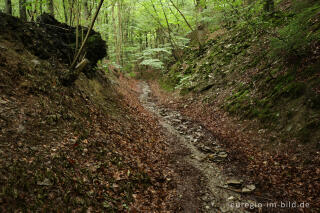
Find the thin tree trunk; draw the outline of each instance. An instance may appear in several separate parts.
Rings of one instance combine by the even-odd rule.
[[[130,34],[129,36],[130,31],[129,33],[130,20],[131,22],[130,18],[131,16],[130,11],[131,13],[130,8],[128,8],[128,11],[124,14],[126,14],[125,25],[125,29],[123,35],[123,43],[126,44],[128,42],[129,38]]]
[[[54,18],[54,5],[53,0],[48,0],[47,5],[49,14],[53,16]]]
[[[105,17],[104,23],[108,26],[109,26],[109,18],[108,16],[109,14],[105,9],[104,19]],[[107,34],[104,39],[105,39],[106,43],[108,43],[109,37],[109,31],[110,33],[109,27],[108,28],[108,29],[106,33],[107,33]],[[109,59],[109,54],[107,54],[106,58]]]
[[[11,0],[5,0],[5,13],[9,15],[12,15],[12,4]]]
[[[39,4],[38,0],[35,0],[35,5],[34,3],[35,7],[35,15],[36,17],[34,18],[37,18],[39,14],[39,9],[38,11]]]
[[[155,6],[152,1],[151,1],[154,12],[153,14],[150,10],[149,12],[148,8],[143,4],[140,5],[143,6],[148,14],[157,22],[160,27],[159,31],[160,31],[164,32],[162,33],[163,37],[161,36],[162,45],[163,44],[164,44],[166,40],[168,40],[173,50],[175,49],[175,47],[174,43],[171,38],[171,34],[168,33],[168,36],[165,32],[167,28],[164,26],[163,26],[161,22],[157,11],[155,7]],[[140,47],[142,48],[142,39],[143,41],[142,35],[139,36],[140,40]],[[167,39],[165,39],[166,37]],[[140,50],[142,51],[142,49]],[[174,56],[175,58],[175,55]]]
[[[119,46],[118,45],[117,27],[116,26],[115,11],[115,2],[112,6],[112,20],[113,30],[113,34],[115,42],[115,47]],[[118,65],[120,62],[118,55],[116,55],[116,58]],[[117,53],[117,48],[116,51]]]
[[[75,56],[73,61],[70,67],[70,70],[73,71],[76,66],[77,61],[82,53],[84,47],[92,30],[96,19],[98,15],[102,5],[104,1],[105,0],[100,0],[100,2],[97,9],[95,14],[93,18],[87,33],[85,38],[79,50]]]
[[[169,4],[167,1],[168,7],[171,13],[175,18],[178,24],[180,22],[179,18],[177,16],[173,11],[169,5]]]
[[[178,58],[176,54],[175,53],[176,47],[174,43],[171,35],[172,31],[170,27],[170,25],[165,11],[164,8],[162,1],[163,0],[160,0],[160,5],[161,3],[162,10],[164,14],[168,30],[169,38],[172,48],[172,52],[175,59],[177,60]]]
[[[39,11],[41,16],[43,12],[43,7],[42,3],[44,2],[40,1],[39,4]]]
[[[166,27],[162,25],[162,24],[159,17],[158,13],[152,1],[151,0],[153,8],[154,12],[155,13],[150,12],[148,9],[145,5],[141,4],[146,10],[149,15],[152,16],[153,19],[159,24],[160,28],[162,31],[163,33],[166,29]],[[164,33],[162,34],[166,37],[167,37],[170,42],[172,48],[174,48],[174,46],[169,37],[169,36]],[[154,13],[157,15],[156,17],[154,14]],[[164,45],[164,42],[163,43]]]
[[[193,29],[187,20],[184,15],[174,3],[172,0],[169,0],[174,7],[179,13],[183,18],[185,22],[190,29],[192,32],[193,30]]]
[[[24,21],[27,21],[26,7],[25,2],[26,4],[26,0],[19,0],[19,7],[20,19]]]
[[[76,45],[75,52],[79,51],[78,50],[79,44],[79,28],[80,12],[80,8],[79,1],[77,2],[76,15]]]
[[[119,58],[120,65],[122,65],[122,53],[121,55],[122,49],[122,15],[121,10],[122,6],[121,1],[123,0],[118,0],[117,6],[118,12],[118,35],[117,33],[118,38],[117,53],[117,55]]]
[[[88,0],[83,0],[84,15],[84,16],[87,21],[90,16],[88,8]]]
[[[62,0],[63,5],[63,9],[64,13],[65,23],[68,23],[68,14],[67,13],[65,0]]]
[[[72,26],[73,22],[73,14],[74,4],[74,0],[69,0],[69,25]]]

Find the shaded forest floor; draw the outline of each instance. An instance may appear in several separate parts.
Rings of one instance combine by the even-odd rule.
[[[82,73],[73,85],[67,87],[62,85],[59,78],[60,73],[67,69],[67,65],[62,63],[53,54],[51,59],[42,59],[29,52],[19,38],[22,33],[14,37],[10,35],[14,32],[7,28],[8,32],[2,32],[0,36],[0,143],[0,207],[2,212],[28,211],[33,212],[41,211],[106,212],[152,212],[215,211],[221,201],[213,202],[207,188],[205,176],[191,163],[185,160],[185,156],[190,156],[190,151],[181,145],[176,133],[170,133],[159,122],[158,117],[144,107],[140,101],[142,91],[137,81],[124,78],[117,79],[111,74],[106,75],[103,71],[97,70],[94,77],[89,78]],[[43,48],[32,42],[31,48]],[[231,192],[222,194],[228,196]]]
[[[165,92],[156,81],[149,81],[150,89],[143,85],[141,93],[147,93],[146,101],[150,103],[143,105],[160,119],[160,123],[171,133],[171,137],[179,137],[185,150],[183,154],[188,160],[191,167],[197,168],[197,163],[205,167],[204,169],[198,168],[201,180],[197,183],[203,188],[198,195],[203,211],[214,212],[225,211],[230,212],[241,211],[241,208],[230,209],[226,210],[221,202],[222,198],[229,206],[233,204],[251,204],[254,208],[247,208],[246,211],[278,212],[317,212],[319,208],[319,153],[302,157],[303,153],[310,153],[310,151],[301,149],[298,153],[297,148],[274,151],[264,149],[259,142],[270,136],[263,134],[259,131],[243,131],[246,127],[246,123],[241,123],[236,119],[214,106],[209,106],[200,102],[196,96],[192,95],[182,97],[177,94]],[[219,189],[236,192],[237,196],[223,192],[219,196]],[[123,85],[137,84],[141,86],[141,83],[131,79]],[[308,203],[309,208],[299,208],[295,206],[302,203]],[[242,181],[239,185],[227,184],[231,181]],[[216,202],[217,198],[221,198],[220,203]],[[249,190],[252,185],[255,190]],[[212,168],[219,169],[214,172]],[[286,206],[281,208],[281,203]],[[275,203],[277,208],[272,207]],[[262,204],[262,208],[257,207]],[[215,174],[215,177],[209,175]],[[205,195],[203,200],[203,191]],[[219,172],[223,177],[219,176]]]
[[[141,211],[175,211],[175,187],[170,169],[167,165],[167,145],[163,142],[165,137],[155,119],[150,116],[139,103],[139,99],[128,99],[132,94],[125,91],[119,92],[116,85],[110,82],[103,71],[99,70],[90,79],[82,73],[73,85],[65,88],[58,77],[68,68],[54,53],[47,59],[42,59],[36,55],[47,42],[36,26],[21,25],[17,33],[15,28],[3,27],[0,31],[0,191],[0,212],[69,212],[112,212]],[[28,34],[32,39],[32,32],[41,37],[31,40],[27,47],[23,42],[24,35],[24,27],[29,29]],[[9,24],[21,24],[17,18],[0,19],[0,24],[5,26]],[[55,47],[48,44],[51,51]]]
[[[313,208],[318,209],[320,201],[318,196],[320,188],[319,186],[320,158],[319,153],[312,150],[308,150],[301,145],[285,149],[268,147],[265,141],[270,135],[266,134],[258,124],[253,128],[247,128],[253,124],[245,122],[229,115],[218,107],[201,102],[201,97],[192,93],[186,96],[181,96],[178,94],[164,91],[157,81],[150,81],[151,88],[153,96],[157,101],[159,105],[180,112],[182,116],[185,116],[206,128],[225,150],[229,154],[227,160],[221,164],[225,173],[230,176],[235,175],[249,182],[254,183],[257,188],[251,195],[259,202],[264,203],[296,201],[297,203],[302,202],[308,202]],[[293,209],[280,209],[274,211],[286,211],[291,212],[303,210]],[[273,209],[262,209],[267,212],[272,212]],[[304,209],[308,212],[310,209]]]

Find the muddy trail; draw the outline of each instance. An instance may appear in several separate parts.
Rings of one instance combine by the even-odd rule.
[[[251,210],[256,203],[251,199],[249,200],[242,195],[252,192],[256,187],[251,184],[243,184],[243,181],[235,176],[228,176],[224,173],[220,164],[225,161],[228,161],[228,154],[219,144],[219,143],[209,131],[200,124],[193,122],[190,118],[183,116],[177,111],[157,105],[156,101],[152,96],[150,86],[146,83],[141,81],[140,85],[142,92],[140,96],[140,100],[143,106],[157,117],[161,126],[165,129],[168,140],[168,145],[171,149],[170,158],[170,163],[174,171],[178,174],[177,188],[178,192],[177,201],[180,205],[179,210],[185,212],[247,212],[250,208],[245,209],[244,205],[251,205]]]

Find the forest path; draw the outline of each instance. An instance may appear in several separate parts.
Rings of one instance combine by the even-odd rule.
[[[152,97],[152,93],[149,85],[145,82],[140,83],[141,90],[140,101],[145,108],[156,116],[159,120],[160,125],[165,129],[167,136],[171,152],[170,164],[178,175],[178,201],[180,208],[183,212],[198,212],[199,210],[205,212],[246,212],[243,208],[235,207],[235,204],[245,203],[249,204],[250,202],[244,199],[242,195],[241,189],[230,188],[230,184],[236,186],[239,180],[234,177],[230,181],[230,177],[226,177],[223,173],[222,168],[216,163],[224,161],[228,158],[228,154],[218,145],[217,141],[210,132],[200,125],[176,111],[157,105],[156,100]],[[240,192],[234,192],[240,189]]]

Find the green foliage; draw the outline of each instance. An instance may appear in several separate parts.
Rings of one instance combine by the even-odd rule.
[[[182,74],[178,75],[179,77],[179,82],[177,86],[176,85],[175,89],[185,88],[189,88],[192,87],[191,82],[192,84],[192,80],[191,78],[195,77],[192,75],[183,75]]]
[[[156,69],[162,69],[163,67],[163,62],[162,62],[158,59],[147,59],[143,60],[140,64],[140,65],[144,65],[149,66]]]
[[[132,78],[133,78],[137,76],[138,75],[134,72],[130,72],[125,75]]]
[[[313,33],[310,31],[310,27],[315,24],[320,25],[316,23],[313,23],[315,15],[320,12],[320,5],[317,4],[313,6],[306,8],[301,12],[294,17],[292,19],[289,23],[278,31],[279,36],[271,40],[272,48],[272,54],[275,56],[281,56],[285,58],[290,60],[290,62],[297,62],[302,58],[307,56],[310,52],[310,45],[315,41],[319,41],[320,38],[319,33]]]
[[[170,48],[147,48],[149,49],[145,49],[141,54],[137,54],[139,55],[137,56],[142,55],[137,59],[142,60],[139,65],[143,65],[151,67],[155,69],[162,69],[164,68],[164,64],[159,58],[161,57],[163,60],[167,58],[171,53]]]
[[[176,35],[174,36],[175,44],[177,47],[178,48],[182,48],[180,49],[188,47],[188,45],[190,41],[191,40],[187,38],[182,36]]]
[[[306,87],[307,86],[303,83],[297,82],[292,82],[288,84],[286,84],[282,82],[281,82],[275,87],[274,91],[275,91],[274,95],[274,99],[278,98],[280,96],[291,98],[297,98],[304,94]]]
[[[161,53],[171,54],[171,51],[167,48],[153,48],[151,49],[147,49],[142,52],[144,58],[145,57],[151,57],[156,54]]]

